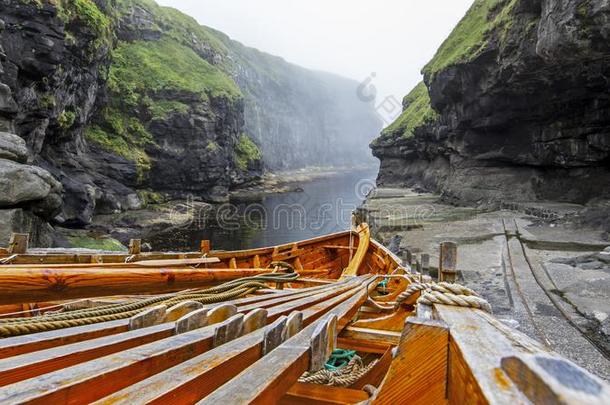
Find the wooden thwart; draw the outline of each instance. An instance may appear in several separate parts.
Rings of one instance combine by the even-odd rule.
[[[373,400],[373,404],[386,404],[391,405],[399,403],[420,404],[442,404],[446,402],[449,332],[447,325],[443,321],[424,320],[412,317],[407,319],[394,359],[376,395]]]

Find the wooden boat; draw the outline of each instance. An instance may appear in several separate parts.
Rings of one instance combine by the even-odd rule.
[[[364,223],[355,230],[276,247],[233,252],[213,251],[205,241],[199,253],[141,253],[135,241],[127,254],[69,252],[33,253],[24,248],[24,237],[16,234],[10,247],[0,251],[0,348],[0,403],[64,404],[209,403],[349,404],[354,403],[395,404],[517,404],[610,404],[610,388],[605,382],[495,319],[487,310],[486,303],[472,291],[454,284],[436,283],[412,269],[371,237]],[[352,358],[342,367],[334,367],[328,360]],[[451,261],[451,254],[441,259]]]

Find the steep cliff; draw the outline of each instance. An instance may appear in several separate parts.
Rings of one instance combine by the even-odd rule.
[[[232,75],[246,96],[245,119],[247,131],[261,148],[265,164],[271,169],[292,169],[312,165],[356,165],[375,163],[367,146],[381,128],[381,121],[374,109],[374,101],[364,101],[357,96],[358,82],[328,73],[308,70],[241,44],[216,31],[216,36],[225,44],[229,52],[228,57],[232,62]]]
[[[330,152],[348,134],[362,144],[380,128],[371,104],[357,103],[359,117],[346,113],[347,103],[356,98],[356,83],[321,73],[308,71],[242,45],[173,9],[159,6],[151,0],[0,0],[0,132],[0,220],[0,244],[4,244],[10,229],[42,235],[33,242],[40,245],[52,245],[52,231],[46,223],[78,228],[89,225],[94,215],[142,208],[148,202],[194,194],[211,201],[225,201],[230,190],[258,179],[265,169],[346,162]],[[366,154],[361,146],[350,148],[353,158],[361,161]]]
[[[424,80],[404,99],[404,113],[371,144],[373,152],[381,161],[379,184],[421,187],[428,190],[440,191],[449,200],[470,203],[547,200],[585,203],[610,196],[610,4],[601,0],[475,0],[474,4],[423,70]]]

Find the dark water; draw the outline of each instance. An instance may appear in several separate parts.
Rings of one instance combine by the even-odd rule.
[[[330,233],[349,229],[351,225],[351,214],[362,202],[375,183],[377,168],[341,173],[298,185],[304,191],[270,195],[256,201],[236,202],[221,205],[196,213],[197,220],[190,227],[171,232],[152,241],[154,245],[179,250],[199,250],[199,240],[210,239],[213,249],[234,250],[269,246],[292,242]]]

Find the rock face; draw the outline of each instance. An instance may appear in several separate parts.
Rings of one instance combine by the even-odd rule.
[[[548,200],[584,203],[610,196],[610,4],[601,0],[475,0],[472,7],[424,70],[424,81],[406,98],[404,114],[370,145],[382,162],[378,182],[387,185],[414,186],[442,192],[446,199],[469,203],[495,203],[507,200],[518,201]]]
[[[79,228],[89,225],[95,215],[138,209],[152,201],[196,195],[210,201],[226,201],[230,190],[257,180],[265,169],[339,163],[329,151],[345,133],[366,141],[380,129],[371,105],[360,103],[360,122],[339,109],[353,88],[354,100],[356,83],[303,69],[242,45],[171,8],[160,7],[150,0],[96,0],[58,1],[0,0],[0,209],[7,218],[5,224],[22,223],[27,216],[39,229],[47,220],[56,225]],[[351,157],[360,161],[366,153],[360,146]],[[10,229],[25,229],[13,224]]]
[[[282,59],[244,46],[220,33],[216,33],[228,49],[228,57],[232,62],[232,75],[246,96],[245,113],[246,130],[261,147],[264,162],[270,169],[292,169],[312,165],[322,166],[364,164],[375,163],[367,146],[371,139],[381,128],[381,122],[374,109],[374,101],[363,101],[357,94],[359,83],[328,73],[308,70],[286,62]]]

